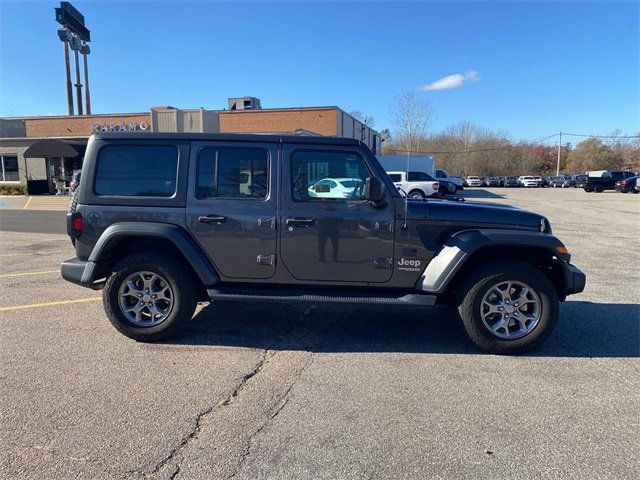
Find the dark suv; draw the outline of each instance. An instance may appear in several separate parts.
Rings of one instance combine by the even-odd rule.
[[[92,135],[88,145],[80,186],[68,218],[68,232],[74,241],[77,257],[62,263],[62,276],[68,281],[102,291],[107,317],[120,332],[138,341],[157,341],[176,336],[191,318],[198,301],[288,301],[426,306],[444,304],[454,306],[469,336],[477,346],[494,353],[519,353],[538,345],[551,333],[558,316],[560,300],[585,288],[585,274],[569,263],[570,256],[562,242],[552,235],[548,219],[513,207],[445,200],[412,201],[403,199],[370,150],[361,142],[349,139],[262,135],[108,133]],[[326,178],[341,185],[332,188]]]

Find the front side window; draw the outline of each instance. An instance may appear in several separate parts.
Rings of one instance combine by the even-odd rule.
[[[4,155],[0,157],[1,163],[0,167],[1,171],[0,181],[9,182],[15,182],[19,181],[18,159],[17,156],[8,155]]]
[[[402,181],[402,177],[401,174],[389,174],[389,176],[392,182],[397,183],[401,182]]]
[[[230,198],[248,198],[263,199],[267,197],[268,191],[268,167],[269,155],[266,149],[256,148],[220,147],[218,148],[203,148],[198,155],[198,167],[196,197],[201,198],[213,198],[217,197]]]
[[[363,160],[359,155],[348,152],[309,151],[298,151],[293,154],[291,162],[292,196],[295,201],[333,201],[364,200],[364,185],[366,180],[370,175],[368,170]]]
[[[178,149],[174,146],[138,145],[106,146],[100,150],[97,164],[94,188],[96,195],[129,196],[171,197],[176,193],[178,162]]]

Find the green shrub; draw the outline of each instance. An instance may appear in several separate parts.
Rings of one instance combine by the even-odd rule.
[[[0,184],[0,195],[27,195],[27,189],[26,185],[19,184],[9,185],[4,185]]]

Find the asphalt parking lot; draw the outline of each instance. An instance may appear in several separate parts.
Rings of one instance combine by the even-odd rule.
[[[463,195],[485,201],[513,204],[545,214],[587,277],[587,290],[563,303],[558,327],[544,347],[524,357],[501,357],[481,353],[466,341],[448,309],[406,309],[354,307],[218,304],[199,308],[186,335],[170,343],[146,345],[127,339],[112,328],[101,309],[100,293],[71,285],[59,278],[59,262],[74,255],[66,235],[0,231],[1,458],[0,475],[4,478],[260,478],[332,479],[463,478],[638,478],[640,408],[640,195],[614,193],[588,194],[578,189],[469,189]],[[10,213],[0,211],[0,230],[16,229],[1,220]]]

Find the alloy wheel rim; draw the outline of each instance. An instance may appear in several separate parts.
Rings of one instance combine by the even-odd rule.
[[[129,275],[122,284],[119,290],[119,306],[128,321],[138,326],[149,327],[155,326],[165,321],[170,314],[174,304],[174,293],[166,279],[157,273],[148,271],[140,271]]]
[[[515,281],[503,281],[494,285],[485,293],[480,305],[480,314],[485,327],[494,335],[502,339],[513,340],[521,338],[531,333],[539,323],[542,311],[542,304],[538,295],[530,286],[524,283]]]

